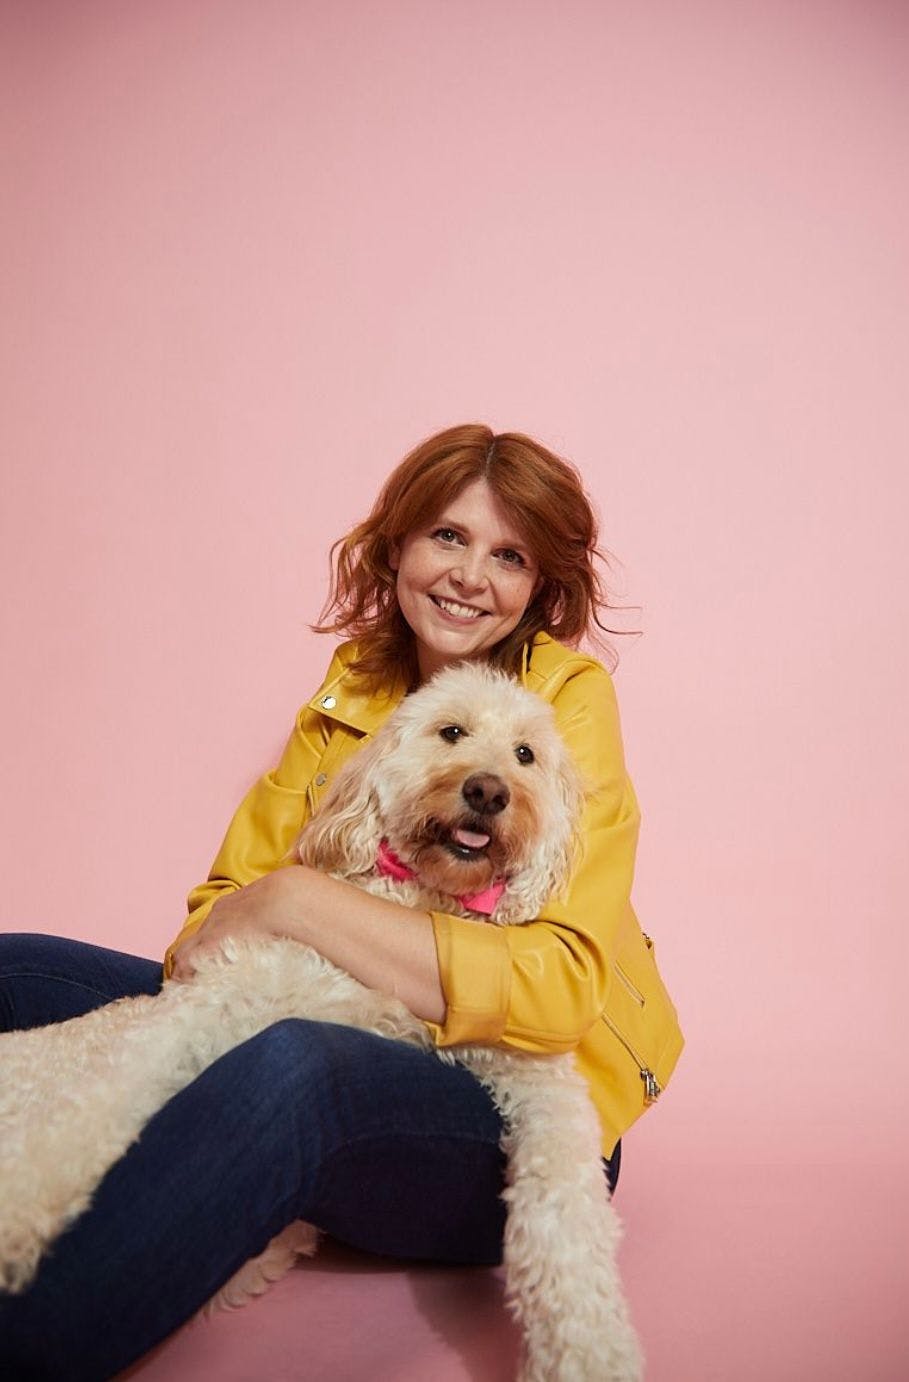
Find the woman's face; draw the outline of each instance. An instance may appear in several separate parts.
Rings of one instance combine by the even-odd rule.
[[[427,526],[410,532],[390,560],[397,573],[397,595],[401,611],[415,636],[421,681],[452,661],[481,658],[516,627],[540,583],[538,563],[524,535],[512,524],[486,480],[473,481]]]

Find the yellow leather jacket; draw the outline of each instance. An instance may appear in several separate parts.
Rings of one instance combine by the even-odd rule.
[[[549,902],[538,920],[518,927],[481,926],[444,913],[431,913],[447,1010],[444,1024],[427,1023],[437,1046],[465,1043],[500,1044],[538,1053],[574,1051],[577,1065],[586,1078],[601,1119],[604,1156],[666,1086],[685,1043],[675,1009],[657,971],[653,939],[642,933],[630,900],[640,815],[634,790],[626,772],[617,704],[611,674],[597,661],[540,633],[523,655],[522,682],[553,705],[560,730],[580,770],[589,794],[582,821],[583,855],[564,900]],[[237,810],[206,881],[190,891],[188,920],[165,954],[165,975],[170,976],[176,946],[202,924],[217,899],[277,867],[316,808],[333,773],[383,722],[406,692],[402,683],[383,696],[367,694],[349,671],[356,645],[347,642],[336,650],[322,688],[301,710],[277,768],[257,781]]]

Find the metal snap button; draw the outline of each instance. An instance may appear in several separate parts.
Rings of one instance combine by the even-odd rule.
[[[316,776],[314,780],[316,786],[320,787],[324,785],[327,779],[327,775],[323,772],[319,772]]]
[[[321,700],[321,706],[326,709],[334,709],[337,703],[336,698],[332,695],[326,695]]]

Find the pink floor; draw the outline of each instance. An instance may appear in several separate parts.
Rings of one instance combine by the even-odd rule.
[[[909,1376],[909,1309],[906,1292],[908,1198],[903,1170],[896,1165],[850,1166],[735,1165],[732,1161],[695,1170],[677,1164],[646,1184],[628,1156],[616,1201],[627,1227],[621,1261],[632,1310],[647,1353],[647,1382],[904,1382]],[[124,1375],[136,1382],[181,1382],[185,1379],[225,1382],[491,1382],[511,1382],[515,1374],[516,1336],[501,1310],[501,1282],[498,1272],[398,1268],[329,1247],[319,1261],[302,1265],[253,1307],[184,1329]]]

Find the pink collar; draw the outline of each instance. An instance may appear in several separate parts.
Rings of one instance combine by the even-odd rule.
[[[495,881],[484,891],[475,895],[459,895],[457,899],[464,909],[487,915],[492,915],[505,889],[505,881]],[[399,881],[414,879],[417,874],[395,854],[388,844],[387,839],[380,842],[376,864],[379,875],[391,877]]]

